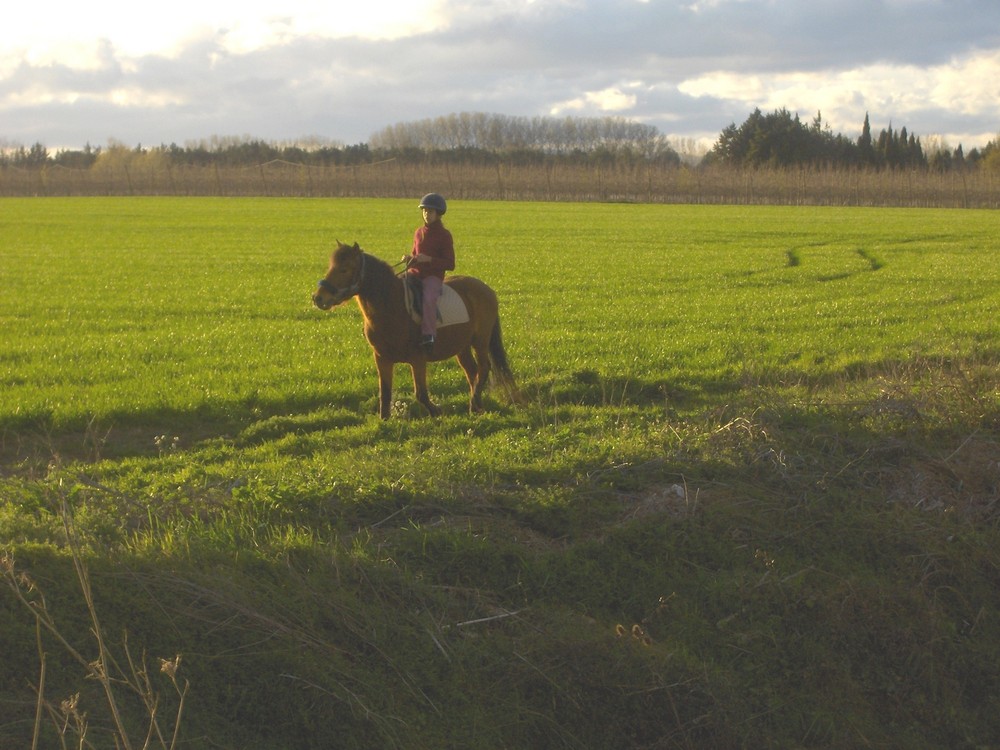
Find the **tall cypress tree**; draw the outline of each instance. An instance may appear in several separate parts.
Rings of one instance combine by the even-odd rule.
[[[875,160],[875,155],[872,141],[871,130],[868,111],[866,112],[861,135],[858,140],[858,145],[860,152],[862,164],[873,164]]]

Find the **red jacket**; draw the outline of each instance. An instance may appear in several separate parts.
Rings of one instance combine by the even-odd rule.
[[[412,253],[413,258],[419,255],[428,256],[433,260],[429,263],[421,263],[410,266],[409,272],[414,273],[420,277],[435,276],[443,280],[446,271],[452,271],[455,267],[455,258],[452,234],[443,225],[439,219],[432,224],[422,226],[415,231]]]

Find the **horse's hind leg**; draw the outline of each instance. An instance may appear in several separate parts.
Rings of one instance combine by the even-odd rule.
[[[481,375],[479,366],[476,359],[473,355],[471,347],[467,347],[457,355],[458,360],[466,376],[470,390],[470,413],[479,413],[483,411],[481,396],[483,388],[479,381]]]
[[[470,386],[470,412],[477,413],[483,412],[482,395],[487,385],[491,368],[488,347],[475,342],[458,356],[466,375]]]
[[[411,365],[414,385],[414,391],[416,399],[420,403],[426,408],[430,415],[435,417],[441,414],[440,408],[431,401],[427,384],[426,362],[421,360]]]

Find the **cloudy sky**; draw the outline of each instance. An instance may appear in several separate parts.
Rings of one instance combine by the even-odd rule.
[[[810,122],[818,110],[833,131],[856,138],[867,111],[875,132],[892,123],[924,138],[943,137],[950,146],[981,147],[1000,133],[1000,1],[991,0],[405,0],[175,0],[171,2],[9,0],[0,14],[0,146],[44,144],[51,150],[121,142],[127,145],[189,144],[216,136],[248,136],[281,143],[312,136],[343,144],[360,143],[390,125],[463,111],[522,116],[623,117],[656,126],[663,135],[710,144],[727,124],[743,122],[755,106],[766,112],[783,107]]]

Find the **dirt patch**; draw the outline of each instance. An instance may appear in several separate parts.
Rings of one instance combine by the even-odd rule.
[[[661,516],[680,519],[689,517],[698,511],[702,499],[700,491],[685,484],[654,485],[638,495],[629,495],[624,501],[626,506],[625,521]]]
[[[885,495],[890,501],[931,511],[955,512],[975,518],[996,518],[1000,510],[1000,443],[984,437],[973,436],[968,439],[951,454],[942,459],[919,457],[900,466],[882,470],[880,477]]]

